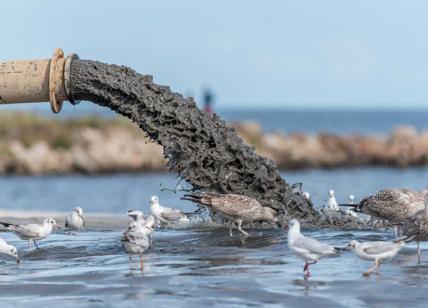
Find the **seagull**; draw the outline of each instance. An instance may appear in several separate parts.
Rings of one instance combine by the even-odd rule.
[[[339,253],[339,249],[317,240],[306,236],[302,235],[300,231],[300,225],[299,220],[293,219],[289,222],[288,231],[288,247],[299,257],[305,261],[305,264],[303,269],[304,275],[304,279],[308,279],[310,276],[309,266],[315,264],[320,259],[324,257],[329,256],[335,255]]]
[[[351,208],[348,208],[344,211],[348,214],[356,218],[358,217],[357,213]],[[349,194],[348,197],[349,204],[355,204],[355,196],[353,194]]]
[[[143,253],[150,248],[151,244],[149,238],[144,232],[141,225],[137,222],[133,221],[129,225],[127,230],[125,231],[121,240],[123,247],[129,255],[130,268],[132,269],[132,255],[140,255],[140,269],[143,270],[144,266]]]
[[[20,262],[20,260],[17,249],[16,247],[7,243],[4,239],[0,238],[0,253],[3,254],[11,256],[15,258],[18,265]]]
[[[29,246],[32,241],[38,250],[39,248],[36,242],[37,240],[41,240],[47,237],[52,231],[53,227],[61,229],[57,224],[55,220],[51,218],[46,218],[42,224],[31,224],[21,225],[13,224],[2,222],[0,224],[1,225],[7,228],[7,230],[12,232],[19,238],[23,240],[29,240]]]
[[[379,191],[374,195],[363,198],[358,204],[343,204],[340,206],[349,206],[355,208],[355,211],[369,215],[375,218],[388,221],[393,224],[396,237],[397,239],[400,228],[400,224],[405,220],[413,216],[419,211],[424,209],[424,196],[422,193],[409,189],[385,189]]]
[[[327,202],[327,208],[332,211],[339,211],[339,207],[335,197],[335,191],[331,189],[328,194],[329,194],[329,196]]]
[[[374,270],[379,270],[381,265],[381,260],[391,259],[396,256],[396,255],[406,243],[405,240],[401,240],[393,242],[379,241],[370,241],[361,243],[353,239],[348,245],[348,249],[353,250],[357,256],[363,259],[368,260],[374,260],[374,266],[370,268],[362,274],[365,276],[369,276]]]
[[[85,226],[85,222],[83,216],[83,209],[80,207],[76,207],[70,215],[66,217],[65,224],[65,228],[68,230],[80,230],[84,228]]]
[[[428,241],[428,194],[424,196],[424,209],[418,212],[404,221],[402,226],[403,232],[406,236],[406,238],[411,237],[417,242],[417,246],[418,264],[422,263],[421,262],[421,258],[420,241]]]
[[[129,211],[128,209],[127,215],[133,219],[135,221],[143,225],[145,224],[145,217],[143,211],[134,209],[130,209]]]
[[[179,223],[185,223],[190,222],[188,218],[181,210],[173,208],[165,207],[159,204],[159,200],[157,196],[152,196],[150,200],[150,205],[152,214],[161,222],[164,223],[174,222]]]
[[[305,200],[309,201],[311,200],[311,196],[309,192],[305,191],[303,191],[302,195],[304,199],[307,199]]]
[[[246,236],[250,235],[242,229],[242,224],[244,221],[249,222],[258,221],[260,220],[267,221],[280,226],[276,214],[275,210],[269,207],[263,207],[256,199],[242,195],[232,194],[221,194],[205,192],[199,195],[186,195],[181,199],[187,200],[210,207],[215,211],[221,213],[223,217],[229,220],[229,233],[230,237],[233,237],[232,230],[233,225],[236,223],[240,232]]]

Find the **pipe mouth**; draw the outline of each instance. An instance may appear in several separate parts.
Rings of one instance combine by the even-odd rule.
[[[64,83],[66,95],[69,101],[72,105],[76,105],[80,103],[81,101],[75,99],[73,94],[71,90],[71,67],[73,60],[78,59],[79,59],[78,55],[73,53],[70,53],[65,60],[64,71]]]

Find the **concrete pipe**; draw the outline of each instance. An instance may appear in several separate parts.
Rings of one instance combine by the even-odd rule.
[[[65,58],[62,49],[56,49],[51,59],[29,60],[0,62],[0,104],[24,103],[33,102],[50,102],[51,108],[54,113],[60,112],[64,100],[68,100],[73,104],[77,103],[73,98],[70,92],[70,69],[73,59],[78,58],[74,53]]]

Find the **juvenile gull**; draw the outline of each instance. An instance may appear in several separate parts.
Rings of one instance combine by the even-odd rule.
[[[405,245],[405,241],[401,240],[393,242],[379,241],[370,241],[361,243],[353,239],[348,245],[349,249],[354,251],[356,255],[363,259],[368,260],[374,260],[374,265],[362,274],[365,276],[369,276],[374,270],[379,270],[381,265],[381,261],[384,260],[393,258],[401,249]]]
[[[151,245],[149,237],[145,233],[142,226],[138,222],[133,221],[129,225],[127,230],[125,231],[121,240],[123,247],[129,255],[130,268],[132,269],[132,255],[140,255],[140,267],[142,271],[144,268],[144,262],[143,255],[145,251],[149,249]]]
[[[289,222],[288,239],[288,247],[299,257],[305,261],[305,264],[303,270],[305,279],[309,278],[310,276],[309,266],[316,263],[320,259],[324,257],[338,254],[339,250],[336,248],[328,244],[324,243],[312,238],[304,236],[300,231],[300,224],[298,220],[293,219]]]
[[[52,231],[53,227],[58,227],[56,228],[61,229],[57,224],[55,220],[51,218],[46,218],[42,224],[31,224],[21,225],[13,224],[2,222],[0,224],[1,225],[7,228],[7,230],[12,232],[19,238],[23,240],[29,240],[29,246],[32,241],[38,250],[39,248],[36,242],[37,240],[41,240],[47,237]]]
[[[263,207],[256,199],[242,195],[232,194],[221,194],[205,192],[199,195],[185,195],[182,199],[187,200],[210,207],[215,211],[220,213],[225,218],[229,220],[229,233],[231,237],[233,236],[232,231],[232,226],[236,223],[240,232],[245,235],[250,235],[242,229],[242,222],[267,221],[279,226],[280,225],[276,216],[275,210],[269,207]]]
[[[177,223],[185,223],[189,222],[189,220],[185,214],[180,210],[179,209],[166,207],[159,204],[159,200],[157,196],[152,196],[150,202],[150,206],[152,214],[161,222],[164,223],[176,222]]]
[[[377,192],[375,195],[369,196],[363,199],[357,204],[344,204],[344,206],[350,206],[355,208],[355,211],[363,213],[382,220],[386,220],[393,224],[396,235],[398,238],[399,225],[405,220],[414,215],[419,211],[424,209],[424,196],[422,193],[409,189],[385,189]]]
[[[0,238],[0,253],[3,254],[11,256],[15,258],[18,265],[20,263],[20,259],[16,247],[7,243],[4,239]]]
[[[85,226],[85,222],[83,216],[83,209],[80,207],[76,207],[70,215],[66,217],[65,222],[65,228],[68,230],[80,230],[84,228]]]

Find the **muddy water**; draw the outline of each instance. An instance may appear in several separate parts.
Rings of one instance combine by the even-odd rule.
[[[155,84],[151,76],[138,74],[130,68],[85,60],[73,60],[71,72],[71,90],[75,99],[88,100],[111,109],[135,122],[152,139],[164,147],[164,154],[170,168],[176,171],[196,190],[206,190],[224,193],[239,193],[254,197],[267,206],[273,207],[282,215],[285,222],[287,214],[297,217],[302,217],[309,221],[315,221],[316,213],[304,199],[292,193],[288,184],[281,178],[274,162],[256,154],[253,148],[245,145],[233,129],[217,116],[212,116],[200,111],[193,100],[172,91],[167,87]]]

